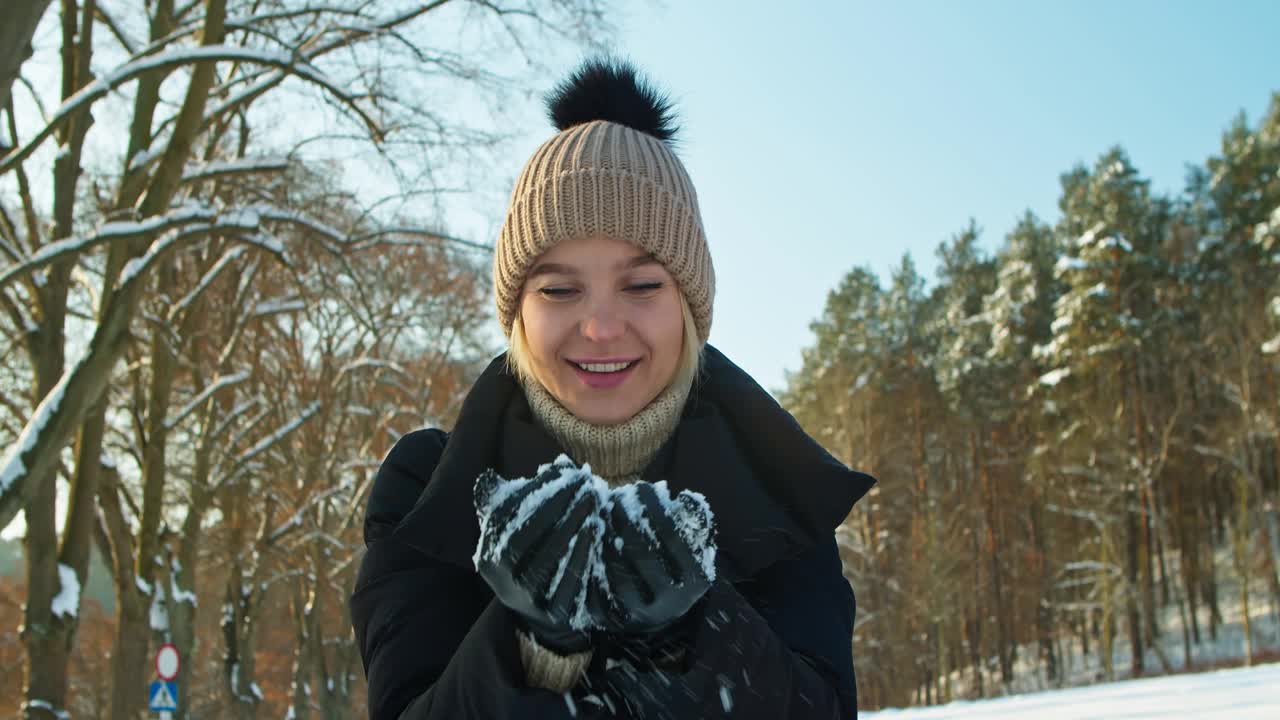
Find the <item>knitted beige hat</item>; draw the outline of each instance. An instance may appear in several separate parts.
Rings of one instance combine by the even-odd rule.
[[[657,258],[675,279],[690,306],[699,338],[705,343],[711,327],[715,277],[694,188],[683,165],[668,144],[673,134],[670,103],[640,81],[632,67],[609,60],[589,60],[547,99],[552,119],[560,132],[541,145],[526,164],[516,183],[495,250],[493,274],[498,317],[509,336],[527,273],[540,255],[562,240],[601,235],[625,240]]]

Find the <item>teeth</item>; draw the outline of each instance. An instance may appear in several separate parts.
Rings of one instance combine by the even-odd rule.
[[[629,367],[631,363],[623,362],[617,363],[574,363],[583,370],[590,372],[607,373],[620,371]]]

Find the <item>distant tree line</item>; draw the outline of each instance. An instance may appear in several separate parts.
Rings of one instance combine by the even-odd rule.
[[[1101,677],[1114,677],[1113,652],[1132,658],[1132,675],[1189,668],[1224,624],[1224,606],[1241,613],[1246,662],[1262,654],[1249,620],[1264,612],[1280,624],[1280,436],[1280,94],[1256,127],[1240,116],[1223,135],[1220,152],[1189,171],[1185,190],[1174,198],[1157,195],[1119,147],[1061,176],[1060,220],[1051,226],[1027,212],[993,255],[985,252],[973,222],[938,247],[939,277],[929,291],[907,256],[885,284],[867,269],[854,268],[830,294],[799,371],[789,375],[783,401],[807,429],[847,463],[877,475],[881,482],[838,532],[846,570],[860,600],[854,655],[864,707],[900,705],[1000,694],[1013,688],[1067,683],[1073,657],[1101,657]]]

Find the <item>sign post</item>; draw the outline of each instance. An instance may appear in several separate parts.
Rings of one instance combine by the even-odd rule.
[[[160,680],[151,683],[149,689],[149,710],[159,713],[160,720],[171,720],[173,712],[177,711],[178,688],[176,681],[181,665],[180,656],[175,645],[165,642],[157,651],[155,659],[155,668]]]

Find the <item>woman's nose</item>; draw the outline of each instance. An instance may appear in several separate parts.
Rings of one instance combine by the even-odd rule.
[[[581,323],[581,333],[585,338],[595,342],[606,342],[614,340],[621,336],[625,331],[625,322],[611,302],[598,302],[591,305]]]

